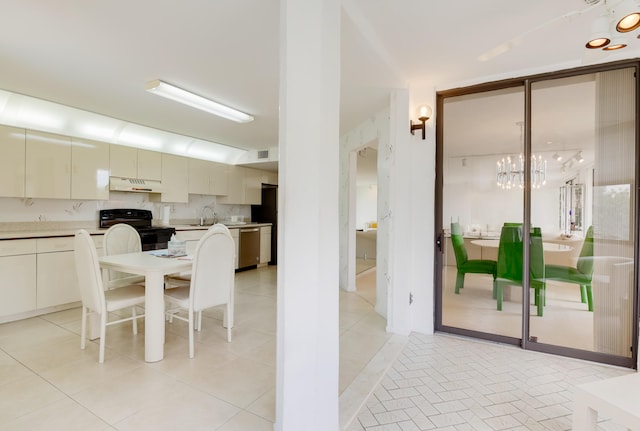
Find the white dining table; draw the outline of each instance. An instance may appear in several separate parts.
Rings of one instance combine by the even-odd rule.
[[[543,242],[543,252],[567,252],[573,250],[573,247],[568,245],[560,244],[549,242]],[[495,248],[499,248],[499,239],[479,239],[473,240],[470,243],[481,247]]]
[[[156,362],[163,360],[164,352],[165,311],[164,300],[164,276],[185,271],[191,271],[192,261],[189,257],[173,258],[154,256],[151,252],[140,252],[98,257],[101,268],[145,276],[145,362]]]

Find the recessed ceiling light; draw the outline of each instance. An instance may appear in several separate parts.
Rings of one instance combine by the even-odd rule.
[[[177,87],[160,80],[155,80],[148,83],[146,87],[147,91],[178,102],[227,119],[241,123],[251,122],[255,119],[247,114],[232,108],[190,92]]]

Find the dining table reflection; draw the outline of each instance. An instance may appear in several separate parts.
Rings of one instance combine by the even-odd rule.
[[[500,239],[477,239],[470,242],[470,243],[481,248],[481,259],[490,260],[497,260]],[[573,246],[551,242],[543,242],[543,249],[545,260],[545,262],[550,261],[554,261],[562,257],[557,253],[568,253],[574,250]]]

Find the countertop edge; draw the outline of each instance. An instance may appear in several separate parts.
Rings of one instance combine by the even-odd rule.
[[[95,227],[78,226],[77,228],[70,228],[58,229],[52,228],[37,230],[32,230],[0,231],[0,241],[9,240],[36,239],[41,238],[72,237],[80,229],[85,229],[91,235],[104,235],[107,229],[103,229]],[[153,227],[172,227],[179,231],[206,230],[211,226],[174,225]],[[240,225],[232,225],[226,226],[230,229],[240,229],[254,227],[272,226],[272,223],[248,223]]]

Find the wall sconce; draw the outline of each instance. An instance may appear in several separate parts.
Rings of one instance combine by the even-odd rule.
[[[421,122],[418,124],[414,124],[410,120],[410,131],[413,136],[415,130],[422,130],[422,139],[425,140],[426,136],[426,121],[431,117],[432,113],[432,108],[427,105],[420,105],[417,110],[418,120]]]

